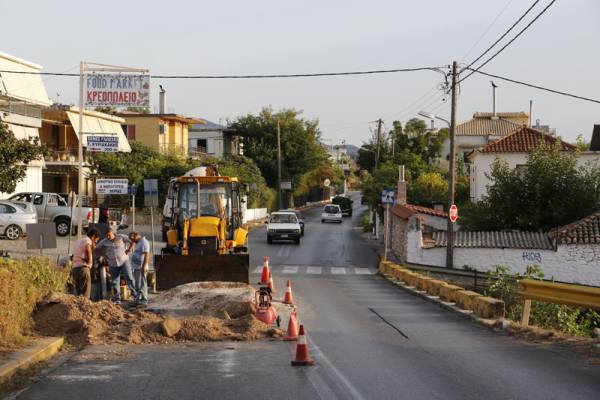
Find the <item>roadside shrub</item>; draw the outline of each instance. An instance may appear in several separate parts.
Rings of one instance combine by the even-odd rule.
[[[600,314],[594,310],[537,301],[533,301],[531,306],[530,319],[531,324],[539,327],[558,330],[572,335],[587,336],[592,336],[594,328],[600,327]],[[541,279],[545,276],[539,266],[531,265],[526,268],[526,272],[522,275],[518,273],[511,275],[509,268],[502,266],[495,266],[492,270],[485,272],[488,276],[488,288],[484,295],[504,300],[508,318],[515,321],[521,321],[523,302],[518,293],[519,289],[518,280],[525,278],[534,279]]]
[[[361,227],[363,232],[368,232],[372,231],[373,225],[371,221],[371,216],[369,211],[363,213],[360,218],[360,225]]]
[[[62,292],[69,278],[69,269],[58,267],[44,257],[33,257],[26,260],[6,260],[0,259],[0,346],[8,347],[19,343],[31,332],[32,322],[31,317],[37,302],[52,292]]]

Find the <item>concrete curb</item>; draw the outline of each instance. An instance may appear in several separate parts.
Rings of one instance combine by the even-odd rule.
[[[64,343],[64,338],[60,337],[49,337],[36,340],[34,344],[23,349],[18,350],[9,356],[9,360],[0,364],[0,384],[5,382],[19,370],[27,368],[36,363],[47,360],[58,352]]]
[[[500,321],[501,324],[502,319],[488,319],[477,316],[473,311],[461,309],[451,302],[446,302],[442,300],[437,296],[432,296],[423,291],[419,290],[414,287],[406,285],[404,283],[397,280],[380,272],[379,273],[381,276],[389,281],[396,286],[402,289],[410,294],[421,298],[437,305],[460,316],[473,321],[489,329],[494,329]]]

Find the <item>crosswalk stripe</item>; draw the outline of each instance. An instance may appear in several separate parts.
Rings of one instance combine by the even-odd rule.
[[[346,268],[342,267],[332,267],[331,269],[331,273],[334,274],[346,274]]]
[[[322,267],[308,267],[307,270],[307,274],[321,274],[322,272]]]
[[[262,271],[263,266],[260,266],[256,267],[253,271],[253,273],[261,273]]]
[[[299,267],[294,267],[286,266],[286,268],[285,266],[281,272],[283,274],[294,274],[298,272]]]
[[[368,268],[354,268],[354,270],[355,274],[360,275],[368,275],[375,274],[373,273],[375,272]]]

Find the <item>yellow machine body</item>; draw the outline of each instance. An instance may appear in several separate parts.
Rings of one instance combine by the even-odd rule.
[[[157,257],[157,287],[165,289],[189,282],[223,280],[249,283],[249,258],[247,245],[248,230],[242,222],[241,196],[240,191],[241,186],[237,178],[220,176],[214,170],[208,170],[208,174],[200,176],[187,175],[173,179],[169,190],[172,214],[170,227],[166,234],[167,244],[161,255]]]

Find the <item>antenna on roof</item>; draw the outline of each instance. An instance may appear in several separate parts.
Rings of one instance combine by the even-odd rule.
[[[492,81],[490,81],[493,89],[493,108],[492,119],[496,119],[497,118],[496,107],[496,89],[498,86]]]

